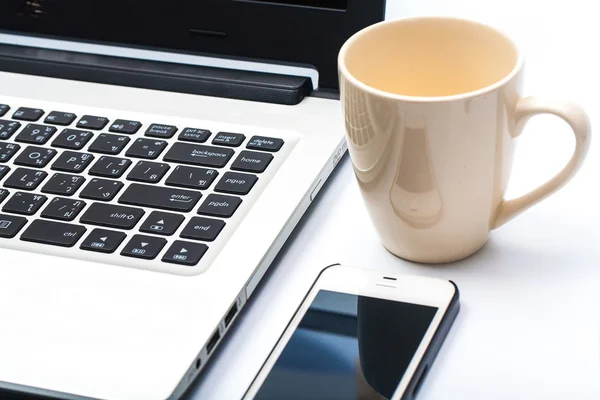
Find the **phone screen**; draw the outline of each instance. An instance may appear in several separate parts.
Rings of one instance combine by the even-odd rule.
[[[315,298],[256,395],[255,400],[307,400],[370,400],[391,399],[438,309],[433,307],[382,299],[321,290]]]

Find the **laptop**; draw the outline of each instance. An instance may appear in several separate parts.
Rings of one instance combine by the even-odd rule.
[[[109,0],[86,2],[74,0],[3,0],[0,4],[0,389],[65,398],[164,400],[178,398],[200,374],[256,288],[266,270],[346,150],[335,61],[338,50],[349,35],[384,18],[385,0],[245,0],[165,1]]]

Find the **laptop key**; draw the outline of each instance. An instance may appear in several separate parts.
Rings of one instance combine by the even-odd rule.
[[[109,134],[100,134],[96,139],[90,146],[88,150],[91,152],[94,152],[112,155],[116,155],[120,153],[130,141],[129,137],[125,136]]]
[[[233,149],[201,145],[196,145],[178,142],[172,145],[170,149],[165,156],[163,160],[185,164],[189,164],[193,165],[220,168],[224,167],[235,153]]]
[[[79,128],[83,129],[102,130],[109,122],[108,118],[96,116],[84,115],[78,122],[76,126]]]
[[[160,138],[170,138],[174,136],[178,129],[175,126],[158,124],[153,124],[145,131],[145,136]]]
[[[10,109],[10,106],[9,106],[5,104],[0,104],[0,117],[4,116]]]
[[[242,195],[248,194],[258,179],[255,175],[246,174],[234,172],[226,172],[217,184],[214,190],[217,192]]]
[[[4,140],[8,139],[21,127],[21,123],[14,121],[4,120],[0,120],[0,140]]]
[[[260,136],[253,136],[249,141],[246,146],[249,149],[256,150],[260,150],[272,152],[276,152],[280,150],[284,143],[282,139]]]
[[[91,251],[106,253],[113,253],[128,235],[122,232],[96,228],[90,233],[80,246],[81,249]]]
[[[44,112],[43,110],[34,108],[21,107],[13,114],[12,118],[17,120],[21,120],[34,122],[40,119]]]
[[[191,128],[188,127],[184,129],[178,137],[179,140],[184,141],[199,143],[203,143],[207,141],[211,134],[211,131],[205,129]]]
[[[173,186],[178,186],[195,189],[203,190],[209,187],[219,174],[217,170],[182,166],[177,166],[166,181],[166,185]]]
[[[139,130],[142,125],[140,121],[134,121],[119,119],[117,119],[110,125],[109,130],[110,132],[130,134],[135,134]]]
[[[86,230],[85,226],[68,224],[58,222],[43,220],[34,220],[24,232],[21,237],[21,240],[44,244],[66,247],[72,247],[82,236]]]
[[[212,144],[231,147],[238,147],[242,144],[246,137],[242,134],[226,132],[219,132],[212,141]]]
[[[64,151],[59,157],[53,164],[51,168],[55,170],[66,172],[79,173],[84,171],[93,160],[94,156],[88,153],[75,152],[71,151]]]
[[[16,236],[18,232],[22,229],[27,222],[27,219],[22,217],[12,215],[4,214],[0,214],[0,238],[12,238]]]
[[[135,226],[145,213],[142,209],[102,203],[93,203],[82,216],[80,220],[81,223],[109,227],[130,230]]]
[[[161,209],[175,211],[180,211],[187,212],[193,209],[202,196],[200,192],[194,191],[171,188],[138,184],[134,183],[130,185],[119,199],[119,203],[142,206]]]
[[[102,179],[92,179],[81,192],[79,195],[82,198],[92,199],[93,200],[108,201],[112,200],[121,189],[125,185],[121,182],[117,181]]]
[[[152,183],[158,183],[171,167],[167,164],[157,163],[153,162],[139,161],[129,174],[126,179],[134,181]]]
[[[234,161],[231,166],[231,169],[234,170],[248,172],[260,173],[264,172],[270,163],[274,158],[272,154],[267,153],[263,153],[248,151],[242,151]]]
[[[85,206],[86,203],[81,200],[57,197],[56,196],[42,212],[41,216],[45,218],[67,221],[72,221],[82,210]]]
[[[46,196],[37,194],[22,192],[16,192],[5,204],[2,209],[2,211],[25,215],[32,215],[36,213],[42,206],[46,202],[47,198]]]
[[[14,163],[18,165],[41,168],[45,167],[52,159],[57,154],[57,150],[40,147],[33,146],[29,146],[25,148],[15,160]]]
[[[45,118],[44,122],[47,123],[56,125],[67,126],[74,122],[75,119],[77,118],[75,114],[66,112],[57,111],[53,111]]]
[[[4,186],[8,188],[12,188],[24,190],[35,190],[39,185],[48,175],[45,171],[38,171],[25,168],[18,168],[8,177],[4,183]]]
[[[20,146],[16,144],[10,143],[4,143],[0,142],[0,163],[3,163],[8,161],[17,153],[20,148]]]
[[[198,210],[198,214],[226,218],[231,217],[240,205],[242,201],[241,199],[237,197],[215,194],[210,194],[205,200]]]
[[[177,240],[170,247],[165,254],[162,259],[163,262],[185,265],[190,266],[195,266],[206,252],[208,250],[208,246],[202,243],[194,243]]]
[[[28,124],[23,128],[19,134],[15,139],[15,141],[20,142],[34,144],[45,144],[52,136],[57,131],[57,127],[35,124]]]
[[[74,150],[81,150],[89,141],[93,137],[93,133],[91,131],[87,131],[74,129],[63,129],[62,131],[56,138],[52,143],[52,146],[62,148]]]
[[[8,190],[0,188],[0,203],[1,203],[7,198],[10,193]]]
[[[60,195],[69,196],[73,195],[81,186],[85,182],[85,178],[81,176],[65,174],[61,173],[55,173],[46,184],[42,187],[42,192],[47,193]]]
[[[185,219],[182,215],[162,212],[157,211],[153,211],[141,226],[139,231],[143,232],[169,236],[174,234],[184,220]]]
[[[92,167],[89,172],[90,175],[112,178],[120,178],[132,163],[132,161],[128,159],[118,158],[106,156],[102,156]]]
[[[180,235],[183,238],[206,241],[214,241],[222,230],[226,224],[224,221],[220,220],[201,217],[193,217],[183,230]]]
[[[157,140],[140,138],[135,141],[126,152],[126,157],[132,157],[148,159],[156,159],[164,150],[167,146],[167,142],[161,140]]]
[[[155,259],[166,244],[168,242],[163,238],[141,235],[134,235],[122,251],[121,255],[129,257],[139,258],[149,260]]]

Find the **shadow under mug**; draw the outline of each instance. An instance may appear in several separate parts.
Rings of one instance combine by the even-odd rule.
[[[523,57],[512,40],[498,30],[474,21],[441,17],[422,17],[387,21],[368,27],[351,37],[341,49],[338,60],[341,97],[350,156],[363,198],[383,245],[395,255],[412,261],[430,263],[452,262],[473,254],[485,244],[490,232],[561,188],[577,173],[589,150],[591,129],[588,117],[580,106],[566,101],[522,96]],[[510,174],[516,140],[529,118],[538,114],[553,114],[567,122],[575,134],[576,146],[570,161],[559,173],[543,185],[516,199],[504,200]]]

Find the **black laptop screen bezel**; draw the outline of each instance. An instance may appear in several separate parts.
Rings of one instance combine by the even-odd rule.
[[[319,73],[319,87],[338,91],[337,66],[337,53],[346,39],[362,28],[384,19],[385,0],[281,0],[281,4],[275,0],[115,0],[83,1],[79,0],[1,0],[0,5],[0,31],[46,37],[195,54],[314,67]]]

